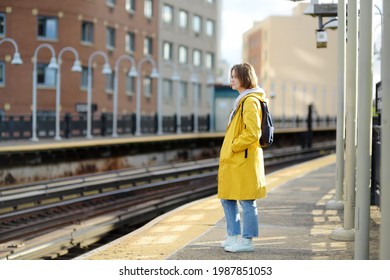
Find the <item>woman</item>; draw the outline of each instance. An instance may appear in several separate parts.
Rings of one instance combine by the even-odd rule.
[[[262,198],[266,196],[263,152],[258,141],[261,135],[261,109],[260,100],[267,102],[264,90],[258,86],[258,80],[253,67],[247,63],[243,63],[232,66],[231,73],[231,85],[232,89],[237,90],[239,94],[235,101],[233,110],[230,115],[226,133],[220,152],[220,161],[218,175],[218,195],[224,210],[227,227],[227,239],[221,244],[225,251],[234,252],[246,252],[254,250],[252,238],[258,236],[258,214],[257,210],[256,199]],[[237,238],[241,234],[240,219],[240,215],[237,202],[239,202],[243,210],[243,225],[242,238]]]

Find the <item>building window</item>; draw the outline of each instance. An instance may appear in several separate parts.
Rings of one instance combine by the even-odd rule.
[[[153,39],[150,37],[145,37],[144,40],[144,55],[152,55],[153,53]]]
[[[125,47],[126,51],[131,53],[135,52],[135,33],[131,32],[127,32],[125,40]]]
[[[106,47],[111,50],[115,48],[115,28],[111,27],[107,27],[106,30]]]
[[[202,99],[202,87],[200,83],[195,83],[194,86],[194,94],[196,97],[198,101],[198,106],[202,107],[202,102],[203,104]]]
[[[116,0],[106,0],[106,5],[110,7],[114,7],[116,4]]]
[[[135,92],[135,77],[133,77],[125,76],[127,77],[126,80],[126,95],[129,96],[133,96]]]
[[[180,91],[181,101],[181,105],[184,106],[188,105],[188,83],[184,81],[181,81],[180,84]]]
[[[206,68],[209,68],[210,69],[214,67],[214,54],[212,53],[208,53],[210,52],[206,53]]]
[[[172,26],[173,22],[173,7],[169,5],[165,4],[164,3],[162,18],[164,23],[171,24]]]
[[[5,66],[4,62],[0,61],[0,86],[3,86],[5,83]]]
[[[153,15],[153,0],[144,0],[144,13],[145,17],[151,19]]]
[[[169,42],[164,42],[163,45],[163,59],[167,61],[172,61],[173,59],[173,44]]]
[[[182,64],[187,64],[188,62],[188,48],[184,46],[180,46],[179,49],[179,63]]]
[[[132,13],[136,12],[135,11],[135,0],[126,0],[125,8],[127,12]]]
[[[213,20],[208,19],[206,23],[206,33],[208,36],[213,37],[215,33],[215,25]]]
[[[193,20],[193,29],[194,33],[199,34],[201,33],[201,27],[202,29],[201,22],[202,21],[200,16],[196,15],[194,15]]]
[[[6,19],[5,14],[1,13],[0,14],[0,36],[5,36],[6,32]]]
[[[81,89],[87,89],[88,85],[88,67],[82,66],[81,81]],[[92,75],[93,77],[93,70],[91,67]]]
[[[37,64],[37,85],[45,87],[52,87],[56,85],[56,71],[57,70],[48,68],[48,64],[47,64],[39,63],[41,64]]]
[[[202,55],[200,50],[195,49],[193,52],[193,65],[196,66],[200,66],[202,65],[202,61],[201,57]]]
[[[188,12],[183,10],[180,10],[179,15],[179,26],[180,28],[187,29],[188,27]]]
[[[114,80],[115,74],[113,70],[112,73],[108,75],[105,75],[105,88],[106,92],[111,93],[114,91]]]
[[[82,24],[81,41],[84,43],[92,44],[94,40],[94,26],[93,22],[83,21]]]
[[[44,39],[48,39],[52,40],[54,39],[58,39],[58,19],[55,17],[39,16],[38,19],[38,38]]]
[[[172,104],[173,100],[173,91],[172,80],[166,79],[165,79],[163,81],[163,100],[165,105],[169,105]]]
[[[144,77],[143,81],[144,95],[145,97],[150,98],[151,98],[152,94],[152,79],[149,77]]]

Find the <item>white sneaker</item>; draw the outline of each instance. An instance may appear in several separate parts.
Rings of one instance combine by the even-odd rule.
[[[225,251],[232,252],[253,252],[254,250],[254,248],[253,243],[251,239],[243,238],[242,238],[237,242],[229,246],[224,247]]]
[[[237,243],[238,241],[237,236],[230,236],[228,235],[226,239],[227,240],[224,240],[221,244],[222,247],[224,248],[228,246],[231,246]]]

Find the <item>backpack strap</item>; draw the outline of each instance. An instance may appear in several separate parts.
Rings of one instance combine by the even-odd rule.
[[[265,102],[261,101],[259,98],[255,97],[255,98],[259,100],[261,106],[262,114],[262,119],[263,121],[264,113],[264,107],[265,105],[266,107]],[[244,105],[245,102],[248,97],[247,97],[242,101],[241,110],[241,117],[243,117],[243,113]]]

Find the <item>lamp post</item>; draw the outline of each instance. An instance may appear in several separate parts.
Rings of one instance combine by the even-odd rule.
[[[130,61],[131,65],[131,67],[128,73],[128,77],[137,77],[137,72],[135,66],[135,61],[133,57],[125,54],[120,56],[117,60],[115,64],[115,70],[114,87],[113,108],[113,126],[112,137],[116,137],[118,136],[117,131],[117,114],[118,100],[117,102],[118,96],[118,89],[119,69],[119,65],[121,61],[126,59],[126,60]]]
[[[214,127],[214,88],[213,88],[215,81],[213,76],[210,72],[208,75],[207,84],[207,88],[209,89],[210,105],[210,118],[209,122],[210,127],[209,128],[209,132],[214,132],[215,128]]]
[[[87,96],[87,133],[86,137],[88,138],[92,138],[92,107],[91,109],[92,103],[92,63],[94,58],[98,55],[102,56],[105,60],[105,64],[103,66],[102,74],[108,75],[112,73],[112,71],[109,65],[109,60],[107,54],[102,51],[96,51],[90,55],[88,62],[88,75]]]
[[[176,111],[177,113],[179,109],[180,111],[179,96],[179,82],[181,78],[179,74],[178,73],[176,64],[170,61],[167,61],[164,63],[173,67],[173,70],[171,79],[173,82],[177,82],[176,93]],[[160,96],[158,101],[159,107],[158,113],[159,111],[158,118],[158,133],[161,134],[162,134],[163,131],[162,126],[162,118],[163,116],[161,108],[162,105],[160,104],[162,103],[161,99],[162,97]],[[178,119],[178,115],[176,112],[177,117]]]
[[[61,58],[63,53],[67,51],[69,51],[73,53],[75,57],[75,60],[71,69],[72,72],[82,72],[82,68],[80,64],[78,51],[72,47],[65,47],[59,52],[58,59],[58,63],[59,63],[57,72],[56,87],[56,130],[54,139],[57,140],[61,140],[60,131],[60,114],[61,92],[61,70],[60,72],[61,66]]]
[[[0,40],[0,45],[5,42],[9,42],[14,45],[15,50],[11,64],[13,64],[18,65],[23,63],[20,57],[19,51],[18,50],[18,46],[15,40],[11,38],[4,38]]]
[[[158,78],[159,74],[156,68],[156,64],[154,60],[149,56],[144,56],[138,63],[137,74],[138,72],[137,83],[137,90],[136,111],[136,129],[135,133],[137,136],[141,135],[141,81],[140,81],[142,77],[141,66],[142,68],[143,63],[148,62],[153,66],[150,76],[152,78]]]
[[[32,88],[33,86],[32,101],[32,136],[31,140],[34,141],[38,141],[37,132],[37,56],[39,51],[43,48],[48,48],[50,51],[52,56],[50,62],[48,66],[49,69],[58,69],[58,67],[55,56],[55,51],[51,44],[45,43],[43,43],[38,46],[35,50],[33,60],[34,60],[33,73],[32,72],[33,78],[33,83]]]
[[[176,95],[177,99],[176,103],[177,107],[176,109],[177,113],[177,132],[178,134],[182,133],[181,126],[182,128],[181,121],[181,94],[178,90],[177,97]],[[188,68],[191,72],[190,80],[191,84],[191,85],[198,82],[198,79],[193,70],[192,66],[187,64],[186,64],[182,66]]]

